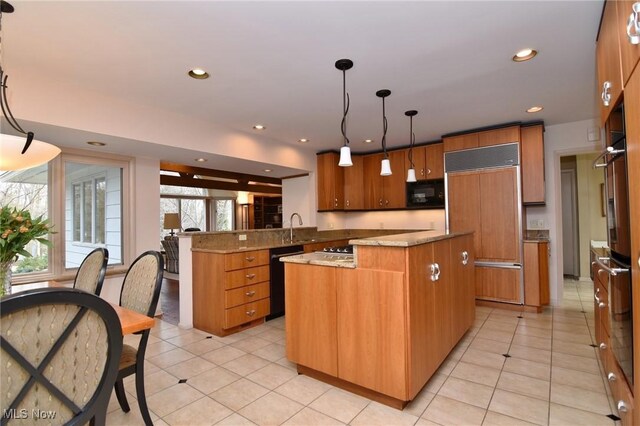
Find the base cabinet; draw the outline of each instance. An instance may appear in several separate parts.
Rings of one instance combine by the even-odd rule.
[[[541,241],[539,242],[524,242],[524,283],[525,289],[524,293],[525,299],[525,305],[539,307],[550,304],[549,275],[548,265],[549,253],[549,241]]]
[[[473,236],[468,234],[411,247],[358,246],[359,266],[354,269],[291,263],[285,265],[287,314],[285,319],[287,333],[286,346],[287,358],[298,365],[299,371],[306,372],[310,369],[357,387],[350,389],[386,403],[390,400],[401,403],[412,400],[419,392],[463,335],[472,325],[475,319],[473,257]],[[393,259],[394,262],[371,264],[371,259]]]

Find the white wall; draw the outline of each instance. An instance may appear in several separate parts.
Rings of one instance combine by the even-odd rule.
[[[545,157],[546,181],[545,185],[546,193],[546,205],[538,207],[528,207],[526,211],[527,225],[532,220],[542,219],[544,228],[549,229],[551,257],[549,264],[551,300],[554,305],[562,300],[563,283],[562,266],[563,262],[562,253],[562,225],[560,180],[561,182],[560,157],[562,156],[600,151],[600,141],[590,143],[587,139],[587,132],[589,128],[597,127],[596,120],[585,120],[576,122],[548,126],[545,130]]]
[[[333,213],[317,213],[317,223],[318,229],[340,229],[344,228],[353,229],[432,229],[445,230],[445,210],[441,209],[436,210],[416,210],[357,212]]]
[[[288,179],[283,179],[282,184],[283,210],[283,227],[285,228],[291,225],[289,219],[292,213],[296,212],[300,214],[303,220],[304,226],[316,226],[316,192],[315,173],[309,174],[311,175]],[[294,226],[298,222],[294,220]]]

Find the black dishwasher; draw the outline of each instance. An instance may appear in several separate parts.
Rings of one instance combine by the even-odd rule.
[[[270,249],[270,313],[266,318],[267,321],[285,315],[285,295],[284,284],[285,280],[284,273],[284,264],[280,260],[281,257],[304,253],[302,245],[289,246]]]

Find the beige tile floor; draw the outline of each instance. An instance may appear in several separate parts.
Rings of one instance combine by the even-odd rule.
[[[284,318],[280,318],[236,335],[220,338],[195,330],[184,330],[158,320],[149,342],[145,375],[148,405],[155,425],[338,425],[342,424],[361,425],[518,425],[522,424],[555,425],[614,425],[614,421],[605,416],[615,412],[593,346],[593,319],[592,284],[566,281],[563,306],[548,309],[541,315],[478,307],[474,326],[459,343],[419,395],[402,412],[296,373],[295,366],[285,358]],[[135,400],[134,377],[128,377],[125,383],[132,411],[124,414],[112,395],[107,421],[108,425],[132,425],[143,424]]]

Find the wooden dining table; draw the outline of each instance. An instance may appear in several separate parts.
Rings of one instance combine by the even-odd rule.
[[[114,309],[120,321],[123,335],[131,334],[151,328],[155,325],[155,319],[140,313],[109,302]],[[16,294],[23,291],[40,288],[69,288],[56,281],[50,280],[33,283],[12,286],[12,294]]]

